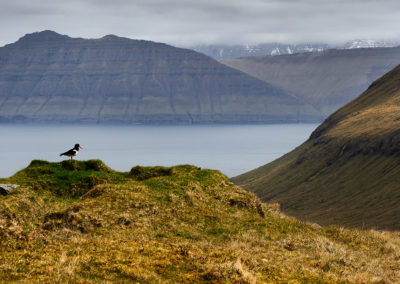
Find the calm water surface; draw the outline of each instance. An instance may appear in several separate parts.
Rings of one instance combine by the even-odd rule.
[[[51,161],[60,161],[59,153],[69,150],[75,143],[79,143],[84,147],[77,158],[82,160],[93,159],[101,159],[112,168],[119,171],[128,171],[135,165],[151,166],[158,165],[168,166],[180,164],[191,164],[206,168],[217,169],[230,177],[246,172],[273,160],[292,150],[306,140],[318,124],[243,125],[182,126],[131,126],[63,125],[0,125],[0,177],[8,177],[29,164],[32,159],[41,159]]]

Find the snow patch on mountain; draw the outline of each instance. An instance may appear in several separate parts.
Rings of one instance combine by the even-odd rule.
[[[400,45],[400,41],[391,41],[383,40],[379,41],[368,39],[357,39],[341,45],[336,45],[320,43],[292,44],[268,43],[253,45],[249,44],[241,45],[201,45],[190,47],[197,51],[219,60],[236,58],[250,56],[273,56],[309,52],[320,52],[329,49],[348,49],[365,48],[388,47],[392,47]]]

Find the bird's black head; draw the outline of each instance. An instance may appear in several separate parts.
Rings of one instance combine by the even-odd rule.
[[[78,149],[83,149],[79,144],[75,144],[74,149],[78,151],[80,150]]]

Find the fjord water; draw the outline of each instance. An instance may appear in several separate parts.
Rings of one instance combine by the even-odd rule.
[[[8,177],[29,164],[32,159],[39,159],[53,161],[60,161],[66,158],[58,155],[72,147],[76,143],[80,143],[83,147],[76,159],[82,160],[93,159],[100,159],[113,169],[120,171],[129,171],[134,165],[151,166],[157,165],[168,166],[180,164],[191,164],[204,168],[217,169],[230,177],[243,173],[262,165],[279,157],[288,152],[305,141],[318,124],[287,124],[265,125],[208,125],[186,126],[115,126],[83,125],[24,125],[0,124],[0,177]]]

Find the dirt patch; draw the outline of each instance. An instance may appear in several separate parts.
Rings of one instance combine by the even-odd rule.
[[[96,227],[101,227],[101,221],[88,215],[83,212],[81,207],[77,206],[74,206],[62,212],[56,212],[45,215],[44,220],[43,229],[47,230],[52,231],[65,228],[72,230],[79,231],[82,233],[87,233],[91,231]]]

